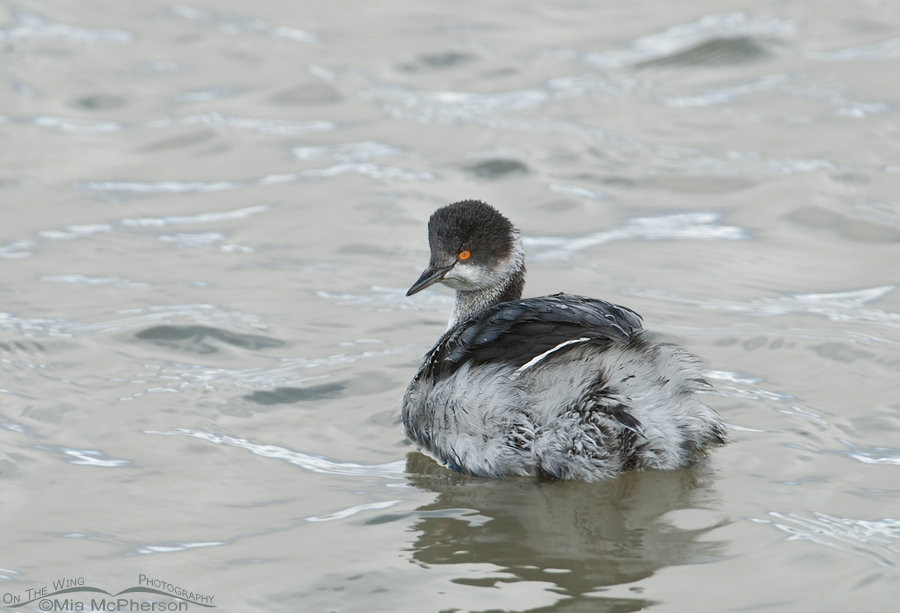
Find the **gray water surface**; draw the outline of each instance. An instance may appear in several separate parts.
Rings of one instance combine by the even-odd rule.
[[[222,611],[500,611],[532,612],[721,611],[894,612],[900,592],[900,5],[873,1],[398,2],[205,1],[179,6],[153,0],[24,1],[0,5],[0,605],[6,610],[44,610],[40,600],[16,606],[63,577],[116,595],[147,577],[206,597]],[[694,470],[638,473],[596,484],[480,480],[453,474],[416,452],[399,431],[400,399],[421,358],[446,327],[452,295],[442,287],[403,297],[428,260],[426,222],[435,207],[475,197],[499,207],[521,230],[528,250],[528,296],[567,291],[617,302],[639,311],[652,338],[679,343],[705,359],[714,391],[702,397],[728,422],[733,442]],[[56,596],[90,604],[91,593]],[[139,602],[159,595],[130,593]]]

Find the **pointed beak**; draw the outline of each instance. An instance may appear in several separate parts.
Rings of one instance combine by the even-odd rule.
[[[410,296],[430,286],[443,280],[444,276],[453,268],[453,265],[446,267],[442,267],[430,266],[426,269],[415,283],[409,289],[406,296]]]

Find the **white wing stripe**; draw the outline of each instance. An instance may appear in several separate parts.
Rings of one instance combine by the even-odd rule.
[[[564,347],[575,343],[584,342],[590,340],[589,338],[580,338],[578,339],[568,340],[548,350],[533,358],[528,362],[517,369],[513,374],[514,377],[520,374],[520,373],[533,366],[549,355]]]

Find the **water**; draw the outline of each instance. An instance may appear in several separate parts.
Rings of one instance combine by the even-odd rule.
[[[62,577],[114,594],[138,585],[142,575],[205,597],[225,611],[894,611],[900,592],[900,156],[898,149],[900,13],[893,2],[744,2],[512,3],[302,3],[271,0],[174,5],[142,0],[129,2],[21,2],[4,4],[0,24],[0,330],[0,590],[6,610],[41,610],[41,600],[15,607]],[[450,474],[415,452],[399,433],[400,398],[422,355],[445,328],[451,302],[444,288],[403,297],[428,260],[425,223],[435,207],[464,198],[481,198],[497,206],[521,228],[529,252],[528,296],[565,291],[601,297],[637,309],[653,337],[682,344],[706,359],[715,391],[704,397],[728,422],[734,442],[697,469],[633,474],[600,484],[483,481]],[[90,605],[92,592],[61,595]]]

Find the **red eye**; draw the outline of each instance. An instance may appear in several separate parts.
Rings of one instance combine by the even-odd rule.
[[[466,250],[464,250],[458,254],[458,259],[461,260],[467,260],[471,255],[470,251]]]

